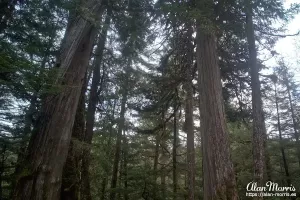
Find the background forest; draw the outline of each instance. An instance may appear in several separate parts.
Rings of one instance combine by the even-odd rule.
[[[264,199],[300,199],[300,96],[299,73],[296,63],[292,65],[274,49],[278,39],[299,35],[287,32],[287,26],[300,10],[300,4],[291,4],[287,8],[283,0],[79,0],[0,0],[0,199],[27,200],[151,200],[234,200],[253,199],[246,196],[246,185],[252,181],[263,187],[268,179],[282,186],[292,186],[296,188],[297,197],[269,197]],[[265,65],[270,58],[276,61],[272,67]]]

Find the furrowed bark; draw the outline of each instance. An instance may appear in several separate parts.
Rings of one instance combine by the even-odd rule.
[[[105,21],[97,46],[96,54],[97,56],[94,65],[92,83],[91,87],[88,107],[87,114],[86,126],[85,137],[85,142],[89,145],[92,143],[94,123],[95,123],[95,115],[96,109],[98,102],[98,97],[102,89],[103,91],[105,72],[105,67],[103,67],[103,73],[102,78],[100,74],[100,69],[102,62],[103,58],[103,54],[105,46],[108,29],[110,22],[110,12],[106,17]],[[84,150],[84,154],[82,168],[82,181],[81,200],[91,200],[90,183],[89,171],[90,159],[90,146]],[[100,90],[97,89],[100,84]]]
[[[19,175],[13,198],[15,200],[59,200],[63,168],[67,155],[76,111],[78,104],[82,86],[87,68],[90,55],[95,34],[92,24],[78,15],[72,22],[67,33],[58,62],[60,72],[54,84],[59,86],[59,91],[55,94],[49,94],[43,103],[42,109],[38,125],[37,131],[32,135],[28,150],[26,162],[22,171]],[[92,13],[98,12],[100,5],[97,1],[89,0],[86,4]]]
[[[249,54],[249,59],[248,63],[251,70],[251,77],[252,99],[252,107],[253,129],[253,139],[252,143],[253,147],[254,171],[254,180],[258,182],[258,185],[262,186],[264,183],[266,173],[265,169],[266,165],[266,137],[267,139],[266,133],[264,117],[261,94],[260,85],[259,74],[259,70],[257,62],[257,53],[255,44],[255,40],[253,19],[253,15],[252,4],[250,0],[246,0],[246,31],[248,44]]]
[[[238,200],[238,195],[236,189],[235,175],[230,155],[228,132],[225,117],[224,106],[221,83],[220,71],[218,61],[216,42],[216,38],[214,34],[205,30],[198,24],[197,31],[197,59],[199,84],[200,100],[201,132],[202,142],[204,181],[204,200]]]
[[[73,128],[72,132],[72,136],[69,148],[69,150],[63,173],[61,193],[61,199],[66,200],[78,200],[80,192],[80,175],[81,165],[82,151],[83,147],[82,147],[84,139],[85,123],[85,94],[87,87],[87,81],[85,77],[85,82],[83,85],[77,109]]]

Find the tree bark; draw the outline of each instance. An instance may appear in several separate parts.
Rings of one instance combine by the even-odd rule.
[[[68,149],[71,138],[71,134],[83,82],[84,82],[84,76],[86,72],[94,38],[95,38],[95,32],[91,23],[79,16],[72,21],[63,45],[61,55],[58,61],[58,66],[60,67],[60,71],[54,84],[60,86],[59,91],[55,94],[49,94],[43,103],[41,116],[38,123],[38,127],[36,133],[32,135],[28,150],[26,163],[18,179],[13,198],[15,200],[59,200],[62,177],[63,167],[67,157]],[[101,8],[97,1],[91,0],[85,3],[93,14]]]
[[[259,70],[257,62],[257,53],[255,44],[255,40],[253,18],[253,11],[252,4],[250,0],[246,0],[246,32],[248,44],[249,54],[249,59],[248,63],[251,70],[251,77],[252,99],[252,106],[253,128],[253,139],[252,143],[253,147],[254,171],[254,180],[258,182],[258,185],[262,186],[265,179],[265,174],[266,174],[265,170],[266,164],[266,137],[267,137],[266,133],[264,117],[261,94],[260,85],[259,74]]]
[[[280,150],[281,152],[283,164],[284,169],[286,178],[286,182],[289,187],[291,184],[290,176],[289,171],[288,163],[287,162],[286,155],[283,142],[282,133],[279,110],[278,99],[277,89],[277,85],[278,84],[274,83],[275,87],[275,100],[277,115],[277,123],[279,135]]]
[[[103,90],[105,73],[105,67],[103,67],[103,73],[101,78],[100,72],[100,68],[102,63],[104,50],[109,26],[110,22],[110,12],[106,17],[104,25],[98,41],[96,53],[96,57],[94,65],[92,83],[91,87],[89,100],[87,114],[86,126],[85,137],[85,142],[89,145],[92,143],[94,123],[95,123],[95,114],[99,96],[100,92]],[[82,181],[81,200],[91,200],[90,181],[89,171],[90,161],[90,146],[84,150],[84,154],[82,166]],[[99,83],[100,84],[100,88],[98,92]]]
[[[72,136],[69,148],[69,150],[63,173],[61,193],[61,199],[66,200],[78,200],[80,192],[80,173],[81,169],[82,151],[83,147],[82,147],[84,139],[85,123],[85,94],[87,87],[87,81],[85,76],[85,82],[83,85],[79,101],[72,132]]]
[[[200,99],[200,115],[203,159],[204,181],[204,200],[237,200],[238,198],[236,187],[235,175],[230,155],[228,132],[225,118],[224,105],[221,83],[220,71],[218,61],[216,42],[216,38],[214,34],[202,29],[198,23],[197,32],[197,58]]]

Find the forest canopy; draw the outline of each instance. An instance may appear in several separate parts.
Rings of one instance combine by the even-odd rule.
[[[0,0],[0,200],[205,200],[290,199],[300,199],[300,87],[299,62],[290,62],[289,58],[276,51],[276,44],[283,38],[290,37],[295,39],[295,48],[299,51],[300,26],[295,33],[289,31],[288,25],[300,12],[300,3],[288,3],[282,0],[59,0]]]

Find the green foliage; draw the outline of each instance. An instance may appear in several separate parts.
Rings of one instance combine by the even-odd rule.
[[[110,12],[112,18],[101,65],[102,82],[98,87],[98,101],[91,154],[90,175],[92,199],[109,199],[110,193],[115,192],[118,199],[144,199],[169,200],[176,196],[178,200],[187,198],[187,179],[185,118],[185,91],[183,87],[187,63],[193,65],[193,82],[195,103],[194,112],[196,140],[196,186],[195,191],[196,199],[203,199],[203,179],[201,143],[199,127],[198,99],[200,95],[198,91],[195,48],[195,37],[196,23],[200,24],[203,31],[212,32],[217,36],[217,48],[223,86],[223,94],[230,138],[231,155],[234,163],[238,189],[241,199],[245,199],[246,185],[252,180],[253,174],[251,111],[251,96],[249,71],[251,66],[248,66],[249,54],[245,31],[245,2],[229,0],[216,2],[206,0],[196,5],[194,1],[160,0],[156,1],[138,0],[113,0],[103,2],[103,9],[106,16]],[[30,0],[15,9],[11,19],[0,33],[0,140],[1,154],[0,158],[1,198],[8,198],[14,179],[15,166],[22,147],[27,146],[29,135],[36,126],[38,117],[41,113],[41,102],[45,101],[49,95],[54,95],[62,91],[65,86],[53,84],[60,69],[54,66],[59,52],[59,48],[66,26],[66,18],[72,19],[74,12],[79,12],[81,16],[99,29],[103,26],[104,16],[100,19],[83,6],[79,7],[79,0],[70,1],[56,0]],[[278,75],[280,113],[282,118],[285,148],[293,185],[300,188],[300,169],[297,162],[297,153],[290,106],[288,100],[287,85],[290,86],[295,112],[296,128],[300,132],[300,99],[299,86],[285,64],[281,62],[274,72]],[[264,49],[275,55],[273,48],[285,28],[287,23],[299,9],[299,5],[294,5],[289,9],[284,9],[282,1],[266,0],[268,1],[253,1],[253,9],[256,39],[259,49]],[[284,173],[274,110],[274,94],[272,82],[267,78],[262,81],[268,133],[268,148],[271,164],[273,180],[284,185],[286,177]],[[123,131],[117,188],[110,188],[118,128],[120,124],[120,105],[125,91],[127,95],[125,122]],[[84,149],[88,149],[90,145],[78,140],[72,140],[76,154],[80,155]],[[176,158],[177,192],[174,194],[173,165],[173,148],[178,152]],[[176,115],[177,143],[174,146],[174,121]],[[93,67],[97,52],[93,51],[89,68]],[[25,168],[20,177],[30,175],[29,170]],[[88,81],[86,96],[89,97],[90,79]],[[258,61],[260,68],[265,68],[262,61]],[[88,78],[94,77],[89,69]],[[273,26],[275,21],[279,23],[278,27]],[[188,36],[191,29],[193,37]],[[191,56],[194,60],[188,63]],[[102,36],[98,32],[98,39]]]

